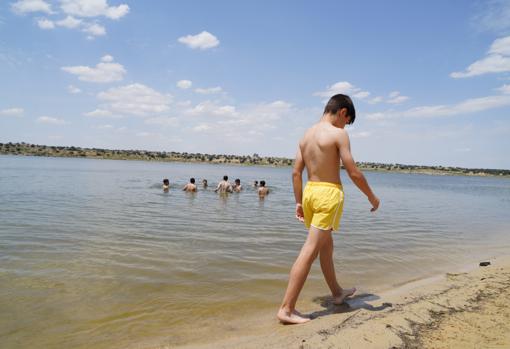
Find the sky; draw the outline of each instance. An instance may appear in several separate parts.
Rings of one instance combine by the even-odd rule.
[[[349,94],[353,99],[357,114],[355,123],[347,128],[355,161],[370,162],[510,169],[510,1],[441,1],[321,1],[222,1],[11,0],[0,2],[0,141],[113,149],[137,149],[180,152],[294,157],[298,142],[307,128],[319,120],[328,98],[337,93]]]

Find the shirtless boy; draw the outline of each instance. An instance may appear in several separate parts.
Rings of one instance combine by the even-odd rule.
[[[269,193],[269,189],[265,186],[266,182],[263,180],[260,181],[260,186],[259,186],[257,191],[258,191],[259,198],[263,198]]]
[[[232,186],[230,182],[228,180],[228,176],[224,175],[226,176],[223,176],[223,180],[220,182],[215,190],[215,192],[225,193],[230,192],[232,192]]]
[[[309,230],[307,238],[290,272],[288,286],[281,306],[276,316],[282,323],[291,324],[304,323],[311,320],[295,310],[297,299],[307,277],[314,260],[320,255],[320,263],[323,274],[332,294],[334,304],[340,304],[348,297],[354,294],[356,288],[344,289],[338,284],[334,268],[332,230],[337,230],[342,215],[344,195],[340,179],[340,164],[343,164],[347,173],[353,182],[367,197],[372,207],[371,212],[375,211],[379,206],[379,199],[375,196],[361,171],[357,167],[351,154],[348,133],[344,130],[345,124],[352,124],[355,119],[355,110],[351,99],[347,95],[337,94],[328,101],[321,119],[317,124],[308,129],[299,144],[293,171],[293,185],[296,204],[295,213],[298,220],[302,221]],[[302,186],[302,172],[306,166],[308,176],[308,180],[303,193]]]
[[[240,179],[235,179],[234,186],[233,185],[233,190],[234,192],[238,192],[238,193],[242,191],[242,189],[243,189],[241,184]]]
[[[164,180],[163,178],[163,189],[165,192],[169,191],[170,186],[169,181],[166,177]]]
[[[185,185],[182,190],[184,191],[191,192],[196,192],[197,190],[197,188],[195,184],[195,178],[190,178],[190,182]]]

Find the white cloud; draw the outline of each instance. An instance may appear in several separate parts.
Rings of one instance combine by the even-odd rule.
[[[113,115],[111,111],[102,109],[96,109],[93,111],[82,114],[88,117],[110,117]]]
[[[510,71],[510,57],[506,57],[499,55],[491,55],[475,62],[469,66],[464,72],[454,72],[449,75],[453,78],[462,78],[469,77],[491,73],[497,73],[506,72]]]
[[[58,14],[66,16],[62,19],[58,20],[52,20],[44,18],[37,19],[37,25],[42,29],[54,29],[56,26],[71,29],[78,29],[87,34],[87,39],[92,40],[96,37],[106,35],[106,28],[98,21],[97,17],[102,16],[116,20],[126,15],[129,11],[129,6],[125,4],[117,6],[109,6],[106,0],[60,0],[60,11],[52,11],[50,3],[42,0],[21,0],[11,4],[11,10],[18,14],[23,14],[33,12],[43,12],[49,14]],[[95,18],[91,21],[85,23],[82,18]]]
[[[389,98],[386,102],[390,104],[399,104],[404,102],[408,100],[410,98],[407,96],[402,96],[399,91],[394,91],[389,94]]]
[[[402,111],[395,111],[379,112],[365,115],[367,119],[374,120],[383,120],[401,118],[426,118],[448,116],[461,115],[493,109],[510,106],[510,95],[497,95],[495,96],[491,96],[468,99],[459,103],[452,105],[443,105],[421,106]]]
[[[37,22],[38,26],[42,29],[54,29],[55,27],[55,25],[53,21],[46,19],[39,19]]]
[[[500,91],[505,94],[510,94],[510,85],[508,85],[506,84],[496,90]]]
[[[234,117],[238,115],[235,106],[227,105],[218,105],[217,103],[209,101],[205,101],[200,103],[194,107],[185,111],[188,113],[194,115],[203,115],[207,116],[208,115],[225,116]]]
[[[125,126],[124,126],[117,128],[115,131],[115,132],[120,133],[122,133],[128,130],[129,129]]]
[[[179,121],[178,118],[174,117],[151,117],[153,118],[149,118],[144,121],[145,124],[153,125],[157,125],[167,127],[174,127],[179,125]]]
[[[144,138],[148,138],[152,140],[158,139],[162,139],[163,138],[162,134],[158,133],[156,133],[143,131],[136,133],[137,138],[138,137]]]
[[[192,102],[190,100],[186,100],[184,101],[180,101],[176,102],[176,105],[180,107],[188,107],[192,105]]]
[[[73,16],[68,16],[64,19],[56,22],[56,23],[58,26],[65,27],[69,29],[73,29],[78,27],[82,24],[82,20],[74,18]]]
[[[106,31],[105,27],[99,24],[95,23],[88,23],[82,30],[82,31],[91,35],[87,38],[92,38],[95,36],[101,36],[106,35]]]
[[[113,129],[114,126],[109,124],[103,124],[105,125],[101,125],[97,126],[97,129],[107,130],[109,129]]]
[[[346,81],[341,81],[327,87],[328,88],[324,91],[315,92],[313,95],[323,97],[329,98],[337,94],[342,94],[349,95],[356,98],[361,99],[368,97],[370,93],[359,88]]]
[[[381,102],[383,101],[383,97],[382,96],[379,96],[375,97],[369,100],[368,103],[372,104],[376,104]]]
[[[62,70],[72,74],[77,75],[79,80],[84,81],[98,83],[108,83],[122,80],[124,75],[126,71],[122,65],[117,63],[105,62],[99,62],[95,68],[84,66],[77,66],[61,67]]]
[[[201,123],[191,129],[195,132],[203,132],[211,130],[211,125],[205,123]]]
[[[142,116],[147,116],[164,112],[169,110],[169,105],[171,101],[171,96],[169,95],[162,94],[145,85],[136,83],[134,84],[112,88],[98,94],[98,98],[106,103],[106,109],[114,113]]]
[[[269,103],[261,103],[254,105],[246,106],[239,110],[235,119],[228,121],[237,127],[242,126],[249,128],[247,129],[257,130],[273,128],[276,121],[280,120],[283,116],[291,114],[292,109],[292,105],[284,101],[279,100]]]
[[[499,54],[507,56],[510,56],[510,36],[505,37],[501,38],[495,40],[492,44],[489,50],[489,54]]]
[[[360,99],[363,99],[369,96],[370,94],[369,92],[365,91],[358,91],[360,92],[355,92],[353,95],[353,97]]]
[[[191,87],[192,85],[192,81],[188,80],[179,80],[176,85],[178,87],[181,89],[187,89]]]
[[[182,37],[178,39],[179,42],[184,44],[193,49],[199,49],[203,50],[215,47],[219,45],[219,40],[212,34],[206,31],[202,31],[202,32],[196,35],[189,35]]]
[[[212,94],[219,93],[223,91],[221,87],[219,86],[215,86],[217,87],[207,88],[199,88],[195,89],[195,92],[201,94]]]
[[[39,123],[49,124],[56,125],[63,125],[68,123],[65,120],[57,118],[46,116],[42,116],[37,119],[38,124]]]
[[[82,92],[79,88],[72,85],[69,85],[68,88],[68,92],[72,94],[78,94]]]
[[[386,119],[390,118],[389,115],[391,113],[386,114],[382,112],[377,112],[373,113],[369,113],[365,114],[366,119],[371,120],[377,121]]]
[[[482,7],[480,12],[473,19],[473,25],[478,29],[483,29],[495,32],[496,33],[502,33],[506,32],[510,27],[510,3],[506,0],[493,0],[489,1],[484,1],[479,3]]]
[[[24,109],[16,107],[12,108],[11,108],[0,110],[0,116],[7,116],[20,117],[23,115],[24,111]]]
[[[491,73],[495,73],[510,72],[510,36],[501,38],[496,39],[492,44],[486,56],[468,66],[465,71],[458,72],[454,72],[449,75],[453,78],[463,78],[481,75]]]
[[[20,0],[11,4],[12,11],[18,14],[23,14],[33,12],[43,12],[48,14],[52,14],[51,5],[43,0]]]
[[[108,18],[116,20],[126,15],[129,11],[129,6],[125,4],[122,4],[118,6],[108,6],[107,1],[105,0],[61,0],[61,8],[66,14],[73,15],[79,17],[89,17],[104,16]]]
[[[109,63],[113,61],[115,59],[112,56],[107,54],[108,55],[103,56],[101,59],[102,63],[103,62]]]
[[[353,139],[360,138],[367,138],[371,136],[371,132],[365,131],[361,131],[363,132],[353,132],[350,134],[351,138],[355,138]]]
[[[223,116],[219,115],[217,119],[213,125],[207,124],[211,129],[202,128],[202,132],[206,131],[211,134],[214,134],[222,139],[227,139],[233,142],[245,142],[252,141],[263,138],[269,130],[275,130],[278,126],[280,121],[286,117],[297,114],[290,103],[280,100],[268,103],[260,103],[253,105],[249,105],[243,106],[238,109],[236,107],[235,118],[228,115]]]

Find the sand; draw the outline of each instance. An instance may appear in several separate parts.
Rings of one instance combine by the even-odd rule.
[[[296,348],[304,349],[325,348],[510,348],[510,258],[506,257],[491,260],[491,266],[481,267],[473,263],[471,272],[451,273],[426,280],[409,283],[391,291],[379,294],[359,294],[340,307],[330,304],[327,299],[316,299],[314,306],[309,309],[300,309],[308,312],[315,318],[311,322],[300,325],[285,326],[278,323],[272,314],[267,314],[254,323],[240,323],[237,328],[231,328],[222,339],[211,341],[211,338],[204,338],[202,342],[178,347],[187,349],[196,348]]]

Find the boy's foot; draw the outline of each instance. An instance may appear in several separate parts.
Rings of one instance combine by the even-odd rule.
[[[295,310],[291,313],[289,313],[282,309],[280,309],[277,314],[277,317],[281,323],[286,324],[300,324],[305,323],[311,320],[311,319],[305,317],[297,311]]]
[[[340,295],[339,296],[333,297],[333,302],[331,302],[335,305],[339,305],[342,304],[345,300],[346,298],[351,296],[356,292],[356,288],[351,288],[347,289],[342,289],[342,291]]]

